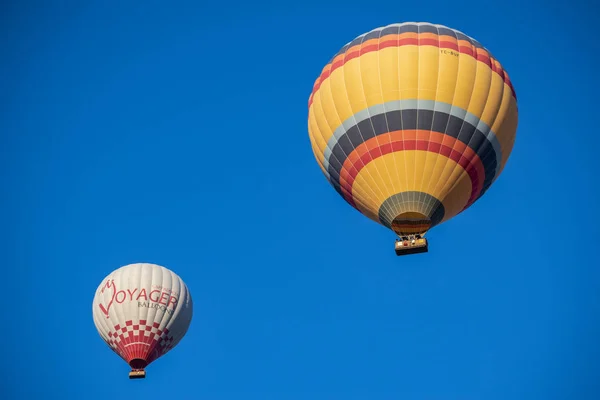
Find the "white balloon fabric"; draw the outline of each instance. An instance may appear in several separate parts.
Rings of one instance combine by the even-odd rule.
[[[136,371],[141,371],[152,362],[165,354],[178,344],[188,330],[193,315],[193,305],[190,293],[184,282],[177,274],[162,266],[146,263],[137,263],[124,266],[114,271],[105,278],[96,291],[93,303],[93,317],[95,325],[100,335],[108,345]]]

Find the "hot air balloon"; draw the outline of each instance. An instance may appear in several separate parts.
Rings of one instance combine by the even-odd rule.
[[[499,62],[479,42],[456,30],[444,26],[427,23],[402,23],[381,27],[359,36],[347,44],[331,59],[315,82],[308,104],[308,130],[313,153],[324,175],[342,198],[365,216],[397,233],[395,248],[397,255],[427,252],[429,246],[424,236],[430,229],[450,219],[468,208],[484,194],[501,173],[513,148],[518,119],[516,94],[508,75]]]
[[[178,275],[166,268],[158,265],[145,263],[137,263],[124,266],[110,273],[97,288],[93,302],[93,319],[99,334],[112,350],[131,366],[130,379],[145,378],[145,367],[174,348],[186,334],[192,318],[193,308],[191,295],[186,285]]]

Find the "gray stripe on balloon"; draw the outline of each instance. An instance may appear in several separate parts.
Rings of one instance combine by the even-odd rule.
[[[372,106],[356,113],[343,122],[334,132],[328,141],[327,146],[324,151],[324,158],[323,165],[328,179],[330,179],[329,169],[332,150],[343,135],[347,133],[349,129],[374,116],[384,114],[391,111],[414,110],[414,109],[445,113],[463,120],[473,126],[485,136],[492,145],[497,160],[494,177],[497,175],[502,158],[502,154],[500,144],[495,134],[487,124],[475,115],[459,107],[446,103],[432,100],[410,99],[396,100]]]

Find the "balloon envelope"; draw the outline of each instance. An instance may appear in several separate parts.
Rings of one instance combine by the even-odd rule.
[[[135,370],[143,370],[146,366],[172,349],[186,334],[192,318],[193,304],[188,288],[178,275],[166,268],[155,264],[138,263],[124,266],[114,271],[105,278],[97,289],[93,302],[93,317],[95,325],[100,335],[108,345],[113,350]]]
[[[344,46],[325,67],[315,83],[309,99],[308,127],[313,153],[323,173],[338,193],[352,206],[369,218],[391,229],[401,236],[424,233],[466,209],[484,194],[502,171],[513,147],[518,117],[515,91],[507,73],[491,53],[475,40],[458,31],[444,26],[425,23],[403,23],[381,27],[358,37]]]

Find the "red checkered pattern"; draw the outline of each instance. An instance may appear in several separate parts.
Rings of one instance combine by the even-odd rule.
[[[149,364],[170,350],[173,346],[173,337],[169,333],[168,329],[160,330],[158,323],[147,324],[147,320],[139,320],[139,323],[134,324],[133,320],[128,320],[124,326],[118,324],[114,326],[114,331],[109,332],[107,342],[110,347],[125,360],[129,363],[133,359],[143,359]]]

